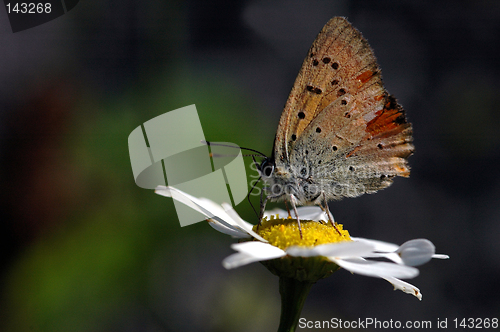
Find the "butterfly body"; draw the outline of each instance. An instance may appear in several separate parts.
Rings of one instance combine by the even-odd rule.
[[[260,168],[265,184],[266,200],[278,201],[283,200],[291,202],[293,206],[325,203],[329,200],[337,200],[347,197],[354,197],[367,193],[373,193],[390,185],[395,176],[409,177],[408,157],[413,151],[411,126],[407,121],[403,110],[394,97],[390,96],[383,86],[380,70],[372,50],[359,31],[352,27],[345,18],[335,17],[327,23],[314,42],[305,59],[281,116],[275,140],[272,157],[264,161]]]

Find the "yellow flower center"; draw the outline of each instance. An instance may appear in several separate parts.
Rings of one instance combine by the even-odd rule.
[[[280,219],[272,215],[270,219],[264,217],[260,226],[254,226],[253,230],[265,239],[272,245],[284,250],[288,247],[293,246],[301,246],[310,247],[328,243],[333,243],[345,241],[350,241],[350,237],[348,231],[343,229],[342,224],[337,224],[334,228],[330,222],[320,222],[308,220],[301,220],[302,238],[300,236],[297,220],[292,218]]]

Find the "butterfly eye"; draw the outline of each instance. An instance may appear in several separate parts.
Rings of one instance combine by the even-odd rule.
[[[274,168],[275,166],[273,161],[268,159],[265,159],[260,166],[261,173],[263,177],[269,177],[273,174]]]
[[[269,177],[271,176],[274,170],[274,165],[269,165],[265,167],[263,171],[264,176]]]

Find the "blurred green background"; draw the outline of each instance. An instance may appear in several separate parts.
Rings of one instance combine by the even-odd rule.
[[[394,186],[377,194],[330,204],[334,217],[354,235],[399,243],[415,238],[426,237],[436,244],[438,252],[451,255],[451,261],[435,261],[421,267],[421,275],[411,282],[423,291],[423,302],[393,289],[387,282],[340,272],[314,286],[301,316],[311,320],[374,318],[385,320],[428,320],[476,317],[499,317],[500,229],[499,121],[499,83],[500,7],[497,1],[456,1],[452,7],[449,2],[367,1],[153,1],[143,2],[106,0],[97,2],[83,1],[61,18],[25,31],[12,34],[5,11],[0,10],[0,125],[2,237],[0,327],[3,331],[275,331],[279,320],[278,280],[258,263],[226,272],[220,261],[231,253],[232,239],[211,229],[205,222],[180,228],[172,201],[134,185],[126,138],[133,129],[155,116],[195,103],[207,140],[231,142],[270,154],[280,113],[304,57],[320,28],[333,16],[346,16],[368,39],[382,67],[387,89],[399,99],[414,126],[416,153],[410,159],[412,178],[396,180]],[[254,223],[257,219],[246,201],[236,207],[242,218]]]

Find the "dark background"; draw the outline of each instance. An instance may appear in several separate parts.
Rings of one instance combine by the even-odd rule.
[[[232,239],[211,229],[205,222],[180,228],[171,200],[135,186],[129,161],[127,137],[134,128],[156,116],[195,102],[207,140],[232,142],[270,154],[280,113],[306,53],[321,27],[333,16],[345,16],[366,36],[379,60],[387,90],[398,98],[414,127],[416,153],[410,158],[411,178],[396,180],[393,186],[379,193],[329,204],[334,217],[354,235],[401,244],[412,238],[430,238],[439,253],[450,254],[450,261],[433,261],[420,268],[421,276],[409,281],[423,292],[422,302],[393,288],[387,281],[339,272],[313,286],[301,316],[309,320],[360,319],[437,321],[447,319],[449,329],[455,318],[500,318],[500,205],[500,109],[500,1],[300,1],[108,1],[83,2],[61,18],[23,32],[12,33],[5,10],[0,10],[0,69],[1,239],[5,246],[1,257],[0,328],[6,331],[276,331],[279,318],[278,280],[258,263],[228,271],[221,266],[222,259],[231,254]],[[256,218],[245,201],[236,208],[243,218],[255,224]]]

